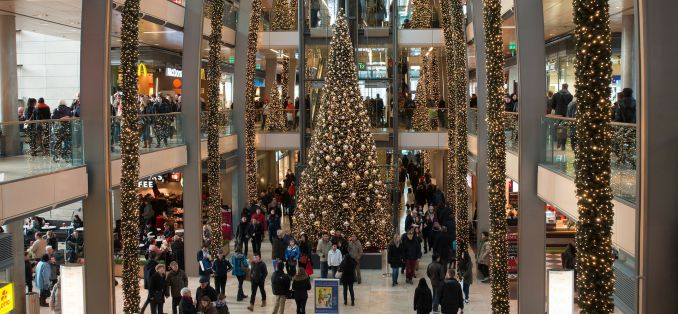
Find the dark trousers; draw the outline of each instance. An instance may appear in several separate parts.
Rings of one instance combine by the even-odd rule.
[[[297,309],[296,313],[299,314],[306,314],[305,309],[307,301],[307,299],[295,299]]]
[[[254,304],[255,302],[256,295],[257,291],[257,287],[260,290],[262,298],[262,302],[266,300],[266,293],[264,287],[264,282],[252,282],[251,285],[251,289],[250,304]]]
[[[463,283],[463,291],[465,298],[465,300],[469,300],[469,292],[470,284],[465,281]]]
[[[252,242],[252,248],[254,253],[256,254],[260,254],[261,252],[261,239],[254,239],[253,237]]]
[[[485,278],[489,277],[489,266],[484,264],[478,264],[478,269],[480,272],[483,278]]]
[[[246,240],[240,240],[240,243],[239,243],[242,248],[242,251],[245,257],[247,257],[248,253],[249,241],[245,239]]]
[[[322,261],[320,266],[321,278],[327,278],[328,274],[328,269],[329,267],[327,261]]]
[[[178,307],[182,298],[183,297],[180,296],[176,297],[172,297],[172,313],[174,314],[178,314]]]
[[[222,294],[226,295],[226,292],[225,287],[227,279],[226,275],[222,276],[215,276],[214,279],[215,283],[215,287],[217,294],[224,293]]]
[[[350,291],[351,300],[353,303],[355,299],[354,294],[353,283],[346,283],[344,284],[343,285],[343,294],[345,304],[347,301],[347,289],[349,293]]]
[[[415,270],[417,261],[417,259],[407,259],[406,262],[406,278],[411,281],[415,274]]]
[[[49,296],[49,290],[45,289],[40,289],[39,298],[40,304],[42,305],[46,304],[46,300]]]
[[[336,273],[338,270],[338,266],[331,266],[329,267],[332,272],[332,274],[331,278],[335,278]]]
[[[146,308],[151,302],[150,297],[151,293],[149,290],[149,294],[147,298],[144,302],[141,308],[139,313],[144,313],[144,312]]]
[[[31,279],[27,279],[26,282],[26,287],[28,292],[33,292],[33,290],[32,277]]]
[[[238,279],[238,288],[237,297],[237,301],[241,301],[245,296],[243,289],[243,284],[245,277],[244,275],[243,275],[235,277]]]
[[[165,303],[151,303],[151,314],[163,314],[163,304]]]

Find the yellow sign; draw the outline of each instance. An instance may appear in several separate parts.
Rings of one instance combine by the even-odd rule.
[[[143,76],[147,76],[147,69],[144,63],[139,63],[137,73],[139,77],[141,77],[143,73]]]
[[[14,298],[13,283],[8,283],[0,288],[0,314],[4,314],[9,312],[14,309]]]
[[[203,68],[201,68],[200,73],[201,80],[206,80],[206,76],[205,69]]]

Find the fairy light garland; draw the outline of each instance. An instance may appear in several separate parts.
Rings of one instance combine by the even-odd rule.
[[[504,109],[503,98],[504,92],[503,71],[504,61],[502,51],[502,24],[500,0],[485,0],[483,9],[486,50],[487,96],[488,160],[488,180],[490,215],[490,238],[491,252],[490,265],[492,300],[492,313],[509,314],[509,285],[507,273],[508,256],[507,251],[507,239],[506,214],[505,210],[506,200],[505,190],[506,166],[504,120],[503,115]]]
[[[412,0],[412,14],[410,24],[411,22],[411,28],[416,29],[422,29],[431,28],[432,18],[433,15],[430,0]]]
[[[328,56],[328,70],[325,81],[333,84],[324,84],[318,116],[312,132],[307,165],[301,176],[301,187],[298,193],[298,209],[295,214],[295,234],[305,232],[312,241],[316,240],[323,230],[340,230],[348,235],[353,234],[366,246],[385,247],[390,239],[392,230],[389,199],[377,165],[376,145],[370,128],[367,110],[363,103],[357,79],[354,51],[350,37],[346,17],[340,8]]]
[[[440,75],[439,64],[436,52],[436,50],[432,50],[429,59],[428,72],[429,70],[430,75],[426,76],[428,77],[428,98],[433,101],[436,102],[440,100],[440,92],[439,88],[440,84]]]
[[[256,67],[256,61],[258,32],[261,16],[261,0],[252,0],[252,8],[248,32],[248,42],[246,72],[246,93],[245,126],[245,151],[247,195],[249,204],[256,203],[258,199],[257,178],[257,154],[255,144],[255,126],[256,116],[255,95],[256,89],[254,85],[254,79]]]
[[[422,54],[422,63],[419,78],[416,89],[415,102],[415,106],[412,118],[412,123],[413,129],[417,132],[430,132],[432,129],[429,117],[429,111],[427,106],[428,100],[428,57]]]
[[[451,23],[452,19],[450,1],[441,1],[442,21],[442,28],[444,37],[446,65],[446,86],[447,90],[446,97],[446,113],[448,133],[447,169],[445,196],[447,201],[454,206],[455,200],[456,168],[456,131],[455,123],[456,117],[454,108],[453,87],[453,83],[455,78],[454,73],[454,37],[453,28]],[[456,217],[456,211],[454,208],[453,211]],[[457,233],[461,232],[457,229]]]
[[[211,8],[210,13],[210,18],[211,32],[208,39],[209,45],[207,77],[207,98],[208,112],[207,143],[208,152],[207,163],[208,186],[207,221],[212,230],[212,235],[210,241],[209,248],[212,256],[216,256],[222,245],[221,222],[220,175],[219,130],[219,122],[220,118],[219,107],[219,87],[221,75],[220,60],[223,19],[222,18],[225,4],[224,0],[211,0],[208,4]]]
[[[286,109],[289,99],[288,91],[289,89],[289,76],[290,58],[286,55],[287,51],[283,51],[283,57],[281,63],[282,67],[281,80],[281,84],[280,84],[282,88],[281,93],[281,100],[283,109]]]
[[[139,133],[137,127],[139,121],[137,104],[138,86],[137,80],[138,44],[140,0],[126,0],[122,9],[120,64],[122,75],[122,117],[120,142],[121,152],[121,177],[120,181],[121,199],[121,233],[123,268],[122,280],[123,302],[123,312],[127,314],[135,313],[139,311],[140,296],[138,276],[139,270],[138,233],[139,213],[137,193],[139,172]]]
[[[284,110],[282,106],[282,102],[280,94],[276,80],[273,80],[270,93],[270,98],[268,106],[265,129],[267,131],[284,131],[286,124],[286,119]]]
[[[577,222],[576,241],[577,252],[576,257],[578,304],[582,313],[612,313],[614,309],[613,294],[615,281],[613,269],[614,257],[612,253],[612,228],[614,217],[610,174],[611,170],[610,160],[612,135],[610,110],[611,78],[612,73],[611,54],[611,32],[609,24],[609,5],[607,0],[573,0],[576,52],[575,70],[577,98],[576,131],[578,144],[575,153],[576,189],[579,218]]]

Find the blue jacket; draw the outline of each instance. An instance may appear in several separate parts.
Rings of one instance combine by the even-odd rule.
[[[239,253],[238,254],[234,254],[232,257],[232,261],[231,262],[233,266],[232,270],[232,274],[235,276],[245,276],[245,272],[241,269],[247,268],[248,266],[247,260],[243,254]]]
[[[212,272],[212,265],[207,257],[204,257],[199,263],[199,275],[202,276],[209,276]]]
[[[300,254],[299,247],[295,245],[293,248],[290,248],[289,246],[286,248],[284,256],[285,260],[291,259],[298,260],[299,260],[300,256]]]
[[[49,262],[40,261],[36,267],[36,273],[35,280],[37,288],[44,290],[48,290],[50,285],[51,271],[51,267]]]

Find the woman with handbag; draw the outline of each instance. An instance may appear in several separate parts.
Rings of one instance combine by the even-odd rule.
[[[244,294],[243,289],[243,283],[249,270],[247,260],[245,256],[242,253],[240,248],[237,248],[232,258],[231,264],[233,265],[232,272],[233,276],[235,276],[238,280],[238,284],[237,301],[241,301],[249,296]]]
[[[297,308],[296,314],[306,314],[305,310],[306,304],[308,297],[308,292],[311,288],[310,278],[304,270],[300,266],[296,274],[292,279],[292,285],[293,295]]]
[[[286,262],[287,274],[293,277],[296,273],[296,268],[299,261],[300,256],[300,252],[299,248],[296,244],[294,239],[289,239],[289,245],[286,249],[284,256]]]
[[[160,264],[155,267],[156,272],[152,275],[149,288],[149,292],[151,304],[151,314],[163,314],[163,306],[167,292],[167,285],[165,277],[165,265]]]
[[[356,267],[356,262],[350,254],[346,254],[339,267],[339,272],[336,274],[339,276],[340,282],[343,286],[344,305],[347,305],[347,289],[350,293],[351,299],[351,306],[354,306],[355,299],[353,285],[356,280],[356,275],[355,271]]]

